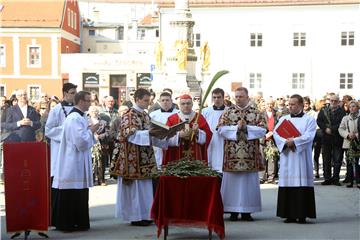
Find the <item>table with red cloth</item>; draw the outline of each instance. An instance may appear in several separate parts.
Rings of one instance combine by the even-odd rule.
[[[182,178],[171,176],[161,176],[159,182],[151,211],[151,216],[154,220],[158,228],[157,234],[159,238],[164,227],[166,230],[168,225],[179,225],[193,227],[203,227],[208,229],[211,235],[212,231],[216,232],[221,239],[223,239],[225,235],[225,230],[223,216],[223,205],[220,190],[220,182],[218,177],[197,176]],[[165,238],[167,234],[167,231],[165,231]]]

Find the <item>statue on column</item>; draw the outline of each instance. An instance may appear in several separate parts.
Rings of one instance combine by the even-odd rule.
[[[207,72],[209,70],[210,60],[210,49],[206,40],[200,50],[200,58],[202,61],[202,70],[203,72]]]
[[[177,62],[179,70],[185,70],[187,64],[188,48],[189,46],[187,40],[177,40],[175,44],[176,48],[176,54]]]
[[[163,57],[163,46],[161,41],[156,45],[155,50],[156,64],[156,68],[157,70],[161,70],[163,65],[163,61],[162,63]]]

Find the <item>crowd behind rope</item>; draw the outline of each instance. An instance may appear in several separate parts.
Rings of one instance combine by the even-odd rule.
[[[314,163],[315,178],[320,178],[319,170],[319,160],[321,153],[324,161],[323,167],[325,180],[322,185],[328,185],[332,184],[339,185],[339,173],[341,165],[345,162],[347,167],[347,172],[343,183],[348,183],[351,187],[353,177],[360,188],[359,170],[359,164],[354,164],[354,161],[347,158],[347,153],[350,146],[350,142],[355,140],[348,137],[350,130],[356,132],[355,127],[359,120],[358,116],[360,100],[355,99],[349,95],[343,95],[341,101],[335,93],[326,93],[322,99],[312,99],[306,95],[304,98],[304,112],[318,120],[318,125],[313,145]],[[91,92],[91,107],[88,112],[89,122],[100,122],[104,125],[101,129],[102,132],[96,135],[98,142],[93,149],[93,155],[94,181],[100,185],[106,185],[105,176],[105,170],[110,164],[113,148],[113,142],[116,141],[116,134],[118,123],[122,114],[135,104],[133,97],[135,90],[129,92],[129,100],[118,103],[117,104],[112,96],[105,96],[100,99],[95,91]],[[260,91],[250,98],[254,105],[262,112],[268,116],[274,113],[274,124],[275,126],[280,117],[289,114],[288,106],[290,95],[264,98]],[[271,128],[262,143],[266,169],[261,175],[260,183],[275,183],[278,177],[279,154],[276,152],[276,148],[274,142],[269,133],[272,129]],[[41,127],[36,130],[36,141],[49,141],[44,134],[46,121],[49,113],[52,108],[61,101],[58,96],[53,96],[49,97],[47,93],[41,93],[38,100],[31,99],[27,101],[29,105],[34,107],[40,118]],[[333,119],[333,123],[336,129],[335,133],[327,134],[319,127],[324,119],[324,113],[331,113],[331,97],[334,97],[333,101],[337,101],[334,108],[341,117],[337,119]],[[5,126],[7,109],[19,103],[15,92],[8,99],[5,95],[0,98],[2,132],[7,132]],[[156,94],[150,89],[151,96],[148,110],[148,114],[161,108],[156,98]],[[235,103],[229,93],[225,93],[225,106],[229,107]],[[193,109],[198,111],[200,96],[194,96],[193,99],[194,104]],[[164,92],[172,93],[171,89],[165,87]],[[335,175],[331,176],[331,168],[334,168]],[[352,174],[354,166],[355,174]],[[174,102],[174,107],[178,107]],[[320,112],[320,120],[318,117]]]

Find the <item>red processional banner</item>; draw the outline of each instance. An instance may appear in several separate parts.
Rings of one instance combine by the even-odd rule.
[[[46,142],[23,142],[21,143],[6,143],[3,145],[4,155],[4,172],[5,194],[6,220],[7,232],[20,232],[28,230],[32,230],[44,232],[48,230],[49,222],[49,173],[48,150]]]

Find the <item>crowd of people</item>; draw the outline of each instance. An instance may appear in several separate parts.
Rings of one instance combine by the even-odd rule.
[[[263,98],[260,93],[250,98],[247,88],[241,87],[235,90],[233,99],[219,87],[212,91],[212,104],[199,112],[200,96],[185,94],[176,97],[177,103],[173,102],[173,91],[166,87],[156,100],[155,92],[140,88],[129,93],[130,100],[118,104],[111,95],[100,99],[95,92],[77,91],[77,86],[71,83],[65,83],[62,90],[63,94],[62,100],[42,94],[40,100],[31,104],[24,90],[18,90],[9,100],[1,97],[1,123],[2,141],[9,142],[44,141],[49,142],[51,154],[52,223],[56,229],[66,231],[86,230],[90,228],[88,200],[89,196],[88,189],[95,184],[107,186],[106,172],[117,179],[118,185],[115,216],[136,226],[147,226],[151,224],[150,211],[156,186],[153,176],[162,166],[180,159],[197,159],[222,174],[221,192],[225,213],[229,213],[231,221],[246,221],[254,221],[251,214],[261,211],[260,183],[279,184],[277,208],[277,216],[284,218],[286,223],[306,223],[306,218],[316,218],[314,184],[314,178],[320,178],[320,168],[319,159],[322,154],[324,181],[320,184],[341,186],[340,169],[345,158],[347,172],[344,181],[350,189],[355,184],[360,189],[360,167],[359,163],[360,145],[360,125],[359,102],[346,94],[341,100],[335,93],[328,93],[323,99],[313,102],[310,98],[298,95]],[[185,122],[183,129],[168,136],[151,127],[152,119],[170,126]],[[301,134],[296,137],[284,138],[276,131],[285,120],[291,122]]]

